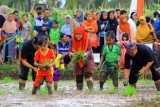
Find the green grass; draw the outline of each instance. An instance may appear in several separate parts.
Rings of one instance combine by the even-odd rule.
[[[15,64],[3,64],[5,65],[0,65],[0,71],[12,70],[15,71],[13,70],[18,70],[19,69],[19,65]]]
[[[122,95],[125,96],[131,96],[136,95],[136,88],[135,88],[131,86],[127,86],[123,88],[123,90]]]
[[[5,77],[2,79],[2,82],[7,83],[13,82],[12,81],[11,77]]]

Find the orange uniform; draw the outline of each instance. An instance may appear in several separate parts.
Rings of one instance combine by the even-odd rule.
[[[52,50],[48,48],[46,53],[44,55],[41,50],[42,49],[38,49],[35,54],[34,61],[38,61],[39,64],[50,65],[48,64],[52,63],[55,57],[54,58],[54,54],[53,50]],[[35,81],[34,82],[34,86],[38,87],[40,85],[40,81],[44,78],[45,78],[46,82],[52,83],[53,79],[53,67],[49,67],[51,68],[48,70],[44,68],[39,68],[37,72]]]

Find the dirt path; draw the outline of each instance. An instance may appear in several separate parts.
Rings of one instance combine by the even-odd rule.
[[[123,106],[128,106],[132,104],[133,103],[141,101],[147,101],[153,99],[160,98],[160,96],[156,94],[156,90],[154,84],[155,83],[139,83],[137,89],[137,94],[133,96],[129,97],[125,96],[122,95],[123,86],[122,88],[122,82],[120,82],[120,85],[118,90],[119,91],[114,94],[107,94],[106,91],[107,90],[111,89],[112,87],[111,83],[108,83],[109,86],[104,88],[107,89],[103,91],[99,91],[98,81],[95,81],[94,86],[94,90],[96,90],[92,93],[89,93],[87,89],[86,84],[84,89],[82,92],[76,91],[75,82],[73,81],[60,81],[59,86],[59,91],[50,96],[46,94],[40,95],[41,94],[35,95],[31,95],[32,86],[32,82],[27,82],[27,85],[25,90],[23,91],[19,91],[17,87],[18,87],[18,85],[17,81],[14,81],[10,83],[6,83],[0,82],[0,106],[5,107],[102,107]],[[45,85],[41,86],[41,90],[43,90]]]

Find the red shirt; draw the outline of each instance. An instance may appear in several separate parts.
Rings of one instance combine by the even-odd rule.
[[[53,50],[48,48],[46,53],[44,53],[46,54],[42,53],[41,49],[38,49],[35,54],[34,61],[38,61],[39,64],[43,64],[46,65],[51,64],[51,63],[54,59],[55,58]],[[46,71],[46,69],[42,68],[38,69],[41,71],[45,71],[44,70]],[[49,69],[51,70],[54,68]]]
[[[21,20],[17,20],[16,23],[18,24],[19,30],[22,30],[23,29],[23,25]]]

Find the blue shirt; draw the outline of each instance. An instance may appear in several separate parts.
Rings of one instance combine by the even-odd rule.
[[[154,23],[154,30],[156,31],[160,30],[160,18],[158,18]]]
[[[64,44],[63,45],[61,41],[57,43],[57,52],[60,54],[69,54],[70,43],[68,42],[67,42]]]
[[[38,36],[44,36],[45,35],[45,31],[42,31],[42,27],[46,27],[47,30],[46,30],[48,33],[49,35],[49,32],[52,27],[52,25],[53,21],[49,18],[45,19],[46,18],[43,18],[43,22],[44,22],[43,26],[34,26],[34,29],[39,32]]]

